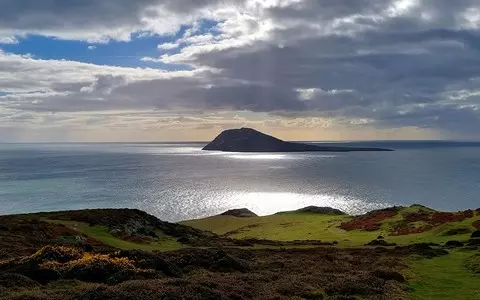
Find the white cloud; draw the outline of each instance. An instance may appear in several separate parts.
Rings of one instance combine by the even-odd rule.
[[[0,36],[0,44],[17,44],[18,42],[18,40],[14,37],[10,37],[8,36],[4,37]]]
[[[95,50],[97,47],[93,45],[90,45],[86,48],[89,50]]]
[[[158,49],[166,50],[170,50],[178,48],[180,45],[177,43],[165,43],[158,45]]]

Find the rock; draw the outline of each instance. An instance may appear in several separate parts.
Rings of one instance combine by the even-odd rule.
[[[221,214],[222,215],[226,216],[245,217],[257,217],[257,215],[248,209],[244,208],[240,208],[242,209],[235,209],[229,210]]]
[[[118,236],[122,234],[122,230],[118,229],[112,229],[110,232],[110,234],[114,236]]]
[[[384,238],[384,237],[380,235],[380,236],[377,237],[377,240],[383,240]]]
[[[205,146],[202,150],[207,150],[233,152],[300,152],[313,151],[336,152],[365,151],[393,151],[388,149],[374,148],[347,147],[325,146],[318,146],[310,144],[287,142],[250,128],[243,128],[239,129],[234,129],[226,130],[221,133],[211,142]]]
[[[156,238],[158,237],[155,232],[147,228],[143,227],[139,228],[137,231],[138,236],[139,235],[146,236],[154,238]]]
[[[85,243],[87,239],[85,237],[81,236],[75,236],[75,240],[79,243]]]
[[[463,247],[464,245],[464,243],[459,241],[453,240],[447,242],[446,241],[445,246],[450,247]]]
[[[372,240],[372,241],[366,244],[366,246],[395,246],[398,244],[394,243],[388,243],[388,242],[384,240],[380,240],[376,239],[377,240]]]
[[[295,211],[295,212],[304,213],[322,214],[333,215],[346,215],[345,213],[340,210],[334,208],[328,207],[308,206],[303,208],[302,208]]]
[[[478,230],[476,231],[471,234],[471,238],[480,238],[480,230]]]

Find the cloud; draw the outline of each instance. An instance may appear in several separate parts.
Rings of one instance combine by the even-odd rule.
[[[90,45],[86,48],[89,50],[95,50],[97,47],[93,45]]]
[[[156,46],[162,50],[158,57],[145,57],[141,61],[172,67],[165,70],[149,68],[124,68],[58,60],[43,60],[0,51],[0,108],[31,113],[99,113],[113,111],[161,111],[219,113],[226,111],[249,112],[286,121],[278,123],[285,127],[323,128],[324,124],[334,123],[353,128],[366,127],[381,129],[411,127],[436,130],[448,136],[464,136],[480,138],[476,129],[480,124],[480,17],[480,5],[475,0],[344,0],[332,1],[284,0],[258,1],[200,0],[84,1],[80,4],[47,1],[38,6],[33,0],[15,1],[0,0],[0,6],[6,8],[0,12],[0,42],[31,34],[94,42],[127,41],[140,34],[152,37],[167,36],[169,41]],[[188,66],[192,71],[168,71],[176,65]],[[198,128],[217,128],[220,124],[199,124]]]
[[[170,50],[178,48],[180,45],[177,43],[165,43],[158,45],[158,49],[166,50]]]
[[[18,41],[15,37],[7,36],[3,36],[5,37],[0,36],[0,44],[17,44],[18,42]]]

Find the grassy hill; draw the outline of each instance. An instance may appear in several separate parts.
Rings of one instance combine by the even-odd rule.
[[[162,221],[142,211],[126,209],[101,209],[0,216],[0,299],[253,299],[479,299],[480,265],[480,238],[476,238],[480,224],[480,211],[440,212],[418,205],[408,207],[396,207],[375,211],[359,216],[349,216],[333,209],[309,207],[301,210],[260,217],[246,210],[236,210],[217,216],[175,224]]]
[[[472,210],[461,212],[439,212],[420,205],[413,205],[409,207],[396,207],[373,211],[361,216],[353,216],[332,214],[314,213],[302,211],[282,212],[274,215],[258,217],[238,217],[226,215],[221,215],[195,220],[181,222],[181,224],[195,228],[215,233],[221,236],[240,239],[249,238],[268,239],[284,241],[299,240],[308,240],[337,241],[339,246],[350,247],[362,246],[379,236],[383,236],[390,242],[405,245],[422,242],[435,243],[443,243],[453,239],[468,240],[472,232],[480,228],[480,212]]]

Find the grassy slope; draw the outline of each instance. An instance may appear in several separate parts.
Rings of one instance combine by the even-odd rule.
[[[454,299],[473,300],[480,299],[480,274],[475,274],[465,268],[466,261],[472,256],[472,251],[462,251],[458,250],[451,253],[447,256],[439,257],[431,259],[415,260],[411,262],[411,270],[414,275],[411,281],[410,290],[412,291],[413,299],[421,300],[434,299]]]
[[[58,220],[43,219],[44,221],[56,224],[62,224],[81,233],[93,238],[109,246],[121,249],[136,249],[148,251],[178,249],[182,247],[182,244],[178,242],[175,238],[164,235],[161,231],[156,231],[156,233],[160,238],[159,242],[145,243],[141,244],[123,240],[113,236],[105,226],[89,226],[89,224],[81,222]]]
[[[478,215],[473,218],[459,222],[449,223],[419,234],[413,234],[398,236],[389,236],[389,230],[392,224],[402,219],[403,214],[417,211],[419,207],[406,207],[398,215],[385,221],[379,230],[373,231],[363,231],[359,230],[347,231],[340,229],[339,225],[352,217],[346,216],[328,215],[292,212],[260,217],[241,218],[230,216],[215,216],[203,219],[184,221],[182,224],[234,238],[256,238],[286,241],[291,240],[303,240],[310,239],[328,241],[338,241],[340,246],[361,246],[381,235],[387,238],[389,242],[394,242],[398,244],[408,244],[418,242],[432,242],[439,243],[454,239],[461,240],[469,239],[470,234],[464,234],[452,236],[445,235],[446,231],[456,228],[468,228],[474,231],[473,221],[480,219]]]
[[[384,236],[388,241],[403,245],[419,242],[428,242],[441,243],[451,240],[467,240],[471,234],[445,235],[447,231],[460,228],[466,228],[473,231],[472,223],[480,219],[478,215],[460,222],[453,222],[442,225],[422,233],[397,236],[389,236],[390,229],[395,223],[403,220],[405,214],[418,212],[422,210],[432,210],[419,206],[403,208],[395,217],[385,220],[379,230],[373,231],[346,231],[337,227],[342,223],[352,218],[348,216],[324,215],[293,212],[261,217],[240,218],[231,216],[216,216],[203,219],[181,222],[186,225],[235,238],[260,238],[280,240],[311,239],[317,239],[327,241],[337,240],[340,246],[361,246],[380,235]],[[413,299],[425,300],[430,299],[480,299],[480,275],[474,273],[466,268],[466,262],[476,252],[470,251],[453,251],[449,255],[432,259],[415,259],[410,262],[410,269],[412,277],[410,288]]]

